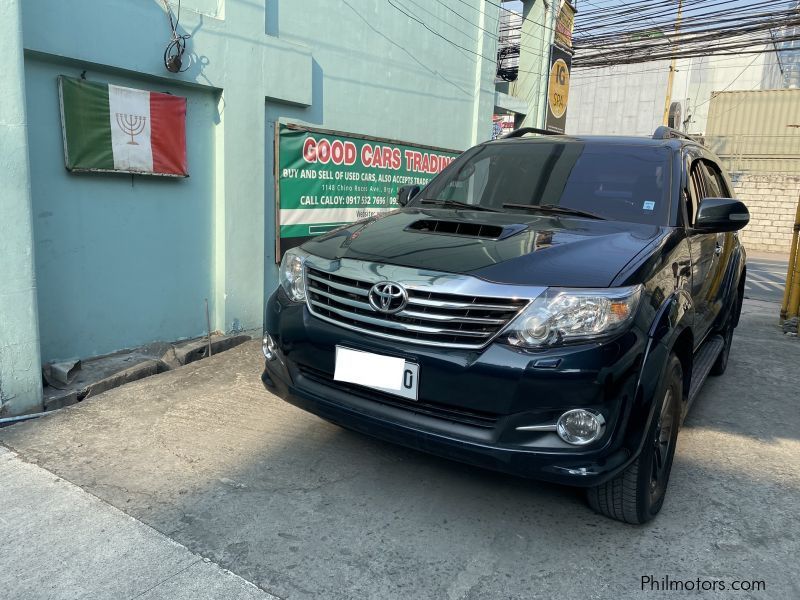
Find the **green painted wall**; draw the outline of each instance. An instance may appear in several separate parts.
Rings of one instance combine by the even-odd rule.
[[[314,10],[309,10],[307,3],[279,2],[277,31],[282,39],[312,48],[312,98],[309,107],[299,107],[267,101],[266,139],[274,139],[275,121],[293,121],[340,131],[382,137],[415,143],[462,150],[491,137],[496,62],[486,58],[496,56],[498,6],[477,0],[465,4],[459,0],[439,2],[399,3],[448,40],[435,35],[382,0],[344,0],[337,2],[316,2]],[[277,285],[274,244],[265,247],[265,294],[271,293]],[[269,206],[274,206],[274,178],[270,167],[266,175],[265,197]],[[274,239],[275,225],[274,210],[265,214],[265,229],[269,240]],[[273,147],[268,146],[266,158],[267,165],[273,165]]]
[[[463,149],[490,136],[494,97],[494,63],[498,7],[480,0],[398,3],[435,33],[383,0],[183,0],[182,33],[191,33],[188,71],[178,74],[166,73],[161,58],[170,34],[162,0],[26,0],[22,4],[23,39],[3,35],[6,56],[24,57],[25,74],[6,69],[0,76],[1,89],[26,81],[31,172],[18,179],[22,190],[32,187],[32,209],[19,195],[12,210],[3,205],[0,233],[8,233],[7,215],[14,215],[15,250],[0,247],[0,266],[6,266],[18,250],[28,254],[18,272],[33,275],[30,222],[36,242],[35,271],[40,293],[37,303],[32,276],[17,285],[28,294],[14,300],[14,311],[4,310],[2,316],[36,348],[37,317],[41,322],[41,352],[44,360],[75,355],[86,357],[155,340],[195,336],[204,332],[204,297],[211,302],[213,328],[225,331],[260,327],[265,295],[275,289],[272,145],[275,121],[291,120],[349,132],[401,139],[413,143]],[[87,78],[188,96],[189,180],[169,181],[104,175],[70,174],[64,171],[55,78],[59,73],[78,75],[85,70]],[[36,356],[0,358],[1,374],[23,363],[38,374],[38,347]],[[2,34],[18,20],[3,24]]]
[[[29,121],[34,229],[42,355],[44,361],[61,358],[94,356],[158,340],[202,335],[206,329],[204,298],[212,301],[213,256],[212,252],[216,100],[214,92],[154,82],[93,67],[87,79],[187,96],[187,153],[191,177],[184,179],[107,174],[71,174],[64,169],[56,79],[59,74],[81,75],[74,65],[31,58],[26,63],[27,111],[34,117]]]
[[[41,410],[41,382],[36,301],[36,285],[33,263],[31,204],[23,64],[21,14],[18,0],[0,2],[0,56],[4,57],[3,83],[0,87],[0,168],[2,185],[0,189],[0,309],[0,417]]]
[[[458,0],[398,2],[399,6],[410,11],[447,40],[433,34],[422,25],[411,20],[385,0],[342,0],[309,2],[281,2],[278,17],[280,39],[312,48],[316,72],[312,79],[317,94],[308,110],[307,120],[330,128],[451,148],[464,148],[491,136],[491,117],[493,108],[496,37],[477,28],[496,31],[497,7],[479,0],[463,3]]]

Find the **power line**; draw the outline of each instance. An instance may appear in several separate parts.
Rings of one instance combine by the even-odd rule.
[[[593,71],[601,69],[613,69],[615,66],[603,67],[599,67],[579,68],[573,69],[570,84],[570,88],[580,87],[584,87],[595,84],[586,80],[613,78],[653,73],[668,73],[669,66],[666,63],[665,66],[633,71],[627,71],[607,72],[591,74],[585,74],[581,71]],[[753,61],[749,63],[742,63],[730,65],[721,65],[716,63],[704,65],[690,65],[685,68],[679,68],[676,72],[684,72],[713,71],[722,68],[731,68],[744,67],[744,71],[753,65],[760,55],[756,55]]]
[[[422,20],[408,12],[394,3],[393,0],[388,0],[388,3],[397,10],[409,18],[423,26],[424,28],[437,37],[454,46],[463,50],[471,53],[479,57],[492,62],[496,62],[496,58],[489,58],[471,49],[465,47],[445,37],[430,27]]]
[[[746,72],[748,68],[752,66],[759,57],[760,56],[756,55],[751,63],[744,67],[740,73],[726,86],[719,92],[723,92],[727,90]],[[709,99],[694,107],[695,111],[700,107],[706,104],[711,101],[711,97]]]
[[[637,63],[665,59],[687,58],[700,56],[773,52],[777,44],[800,39],[800,34],[789,28],[800,25],[800,10],[771,2],[752,2],[745,6],[738,5],[741,0],[684,0],[684,12],[680,32],[671,32],[675,12],[670,2],[647,0],[619,5],[602,8],[590,2],[597,10],[578,13],[575,24],[574,47],[576,55],[573,61],[574,67],[594,67]],[[775,42],[772,50],[766,46]]]
[[[388,4],[409,18],[421,25],[432,34],[455,47],[496,64],[498,57],[490,58],[482,54],[464,46],[444,36],[432,28],[420,18],[409,11],[408,7],[402,7],[397,5],[394,0],[388,0]],[[542,75],[542,71],[536,71],[518,70],[519,73],[523,73],[540,76]],[[473,26],[477,27],[477,25],[473,23]]]
[[[633,60],[629,56],[627,60],[612,61],[606,56],[604,61],[584,62],[576,61],[573,65],[575,69],[608,67],[639,62],[649,62],[657,60],[665,60],[673,57],[685,59],[709,55],[708,48],[685,48],[679,53],[670,50],[666,53],[651,52],[645,56],[641,56]],[[502,60],[513,56],[513,51],[519,52],[521,48],[530,49],[522,44],[509,46],[504,50],[500,50],[494,59],[461,44],[441,34],[416,15],[406,6],[397,5],[397,0],[389,0],[389,5],[425,28],[428,32],[459,49],[481,58],[502,64]],[[713,53],[723,56],[757,55],[749,65],[745,65],[745,69],[755,63],[758,54],[775,51],[764,47],[754,48],[752,40],[740,34],[735,41],[715,45]],[[502,67],[498,69],[499,73],[513,76],[514,73],[523,73],[541,77],[544,72],[523,70],[513,66],[503,69]],[[498,33],[485,28],[467,18],[462,15],[457,15],[464,21],[478,30],[497,37]],[[493,17],[465,0],[457,0],[479,13],[494,19],[498,24],[500,21],[499,17]],[[690,8],[701,6],[707,9],[710,4],[705,0],[686,0]],[[511,14],[518,15],[521,21],[530,20],[523,17],[517,13],[488,0],[488,4],[494,5]],[[775,43],[783,42],[795,38],[788,35],[773,39]],[[575,76],[579,81],[591,77],[606,77],[606,73],[594,76]],[[644,0],[636,4],[653,6],[660,3]],[[716,1],[712,6],[718,6],[732,2],[737,0]],[[440,0],[436,0],[449,11],[459,14]],[[531,49],[538,55],[542,55],[541,49]],[[661,68],[639,72],[661,71]],[[465,35],[468,35],[454,26],[450,25]],[[414,0],[409,1],[421,8]],[[443,19],[435,17],[444,22],[448,22]],[[468,36],[473,42],[477,40]],[[762,12],[756,16],[763,16]],[[429,15],[431,12],[424,9]],[[773,17],[774,13],[768,16]],[[796,39],[800,39],[799,34]]]

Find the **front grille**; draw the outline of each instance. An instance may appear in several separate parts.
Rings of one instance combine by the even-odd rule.
[[[495,428],[498,416],[490,413],[467,410],[429,402],[408,400],[377,390],[335,380],[329,373],[306,365],[296,365],[303,376],[316,382],[372,401],[421,414],[434,417],[456,423],[487,429]]]
[[[306,286],[309,310],[315,315],[348,328],[381,337],[421,344],[476,349],[485,346],[529,301],[517,298],[475,297],[408,288],[408,306],[397,314],[384,314],[373,309],[368,300],[369,291],[374,283],[327,272],[306,265]]]

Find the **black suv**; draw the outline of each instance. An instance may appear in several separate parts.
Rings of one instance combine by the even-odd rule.
[[[607,516],[634,524],[656,516],[665,498],[679,427],[707,375],[725,372],[733,332],[739,320],[745,277],[745,252],[736,233],[750,220],[746,206],[732,198],[731,185],[717,158],[699,143],[664,126],[651,138],[549,135],[529,127],[467,150],[424,188],[402,187],[396,210],[334,230],[285,253],[280,269],[280,286],[267,302],[263,348],[267,363],[262,378],[266,388],[299,407],[345,427],[420,450],[498,471],[587,488],[590,506]]]

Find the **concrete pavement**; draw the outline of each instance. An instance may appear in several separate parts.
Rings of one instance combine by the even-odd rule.
[[[782,303],[788,266],[788,255],[752,252],[748,252],[747,261],[748,272],[745,287],[745,298],[780,303]]]
[[[208,360],[121,387],[46,418],[0,430],[0,441],[27,460],[82,488],[188,548],[275,595],[290,600],[353,598],[673,598],[682,594],[641,591],[641,576],[687,580],[764,581],[766,591],[692,596],[715,598],[759,598],[800,597],[796,558],[800,552],[800,413],[796,402],[800,381],[800,342],[779,333],[776,304],[747,301],[725,376],[709,380],[680,434],[669,494],[659,518],[644,527],[626,526],[591,513],[578,491],[478,470],[377,441],[332,426],[265,393],[258,378],[262,361],[257,343],[249,343]],[[16,564],[35,575],[41,563],[74,553],[68,539],[50,551],[43,526],[18,558],[5,550],[0,557],[0,575]],[[40,577],[46,591],[71,580],[71,570],[53,567]],[[166,573],[182,568],[184,562],[167,563]],[[45,593],[21,597],[72,597]],[[45,489],[29,497],[47,497]]]
[[[2,567],[0,571],[0,597],[7,599],[84,598],[92,600],[134,598],[145,600],[188,600],[228,598],[247,600],[270,600],[274,598],[249,583],[190,551],[181,545],[72,484],[39,467],[24,462],[15,454],[0,446],[0,539],[2,543]]]

